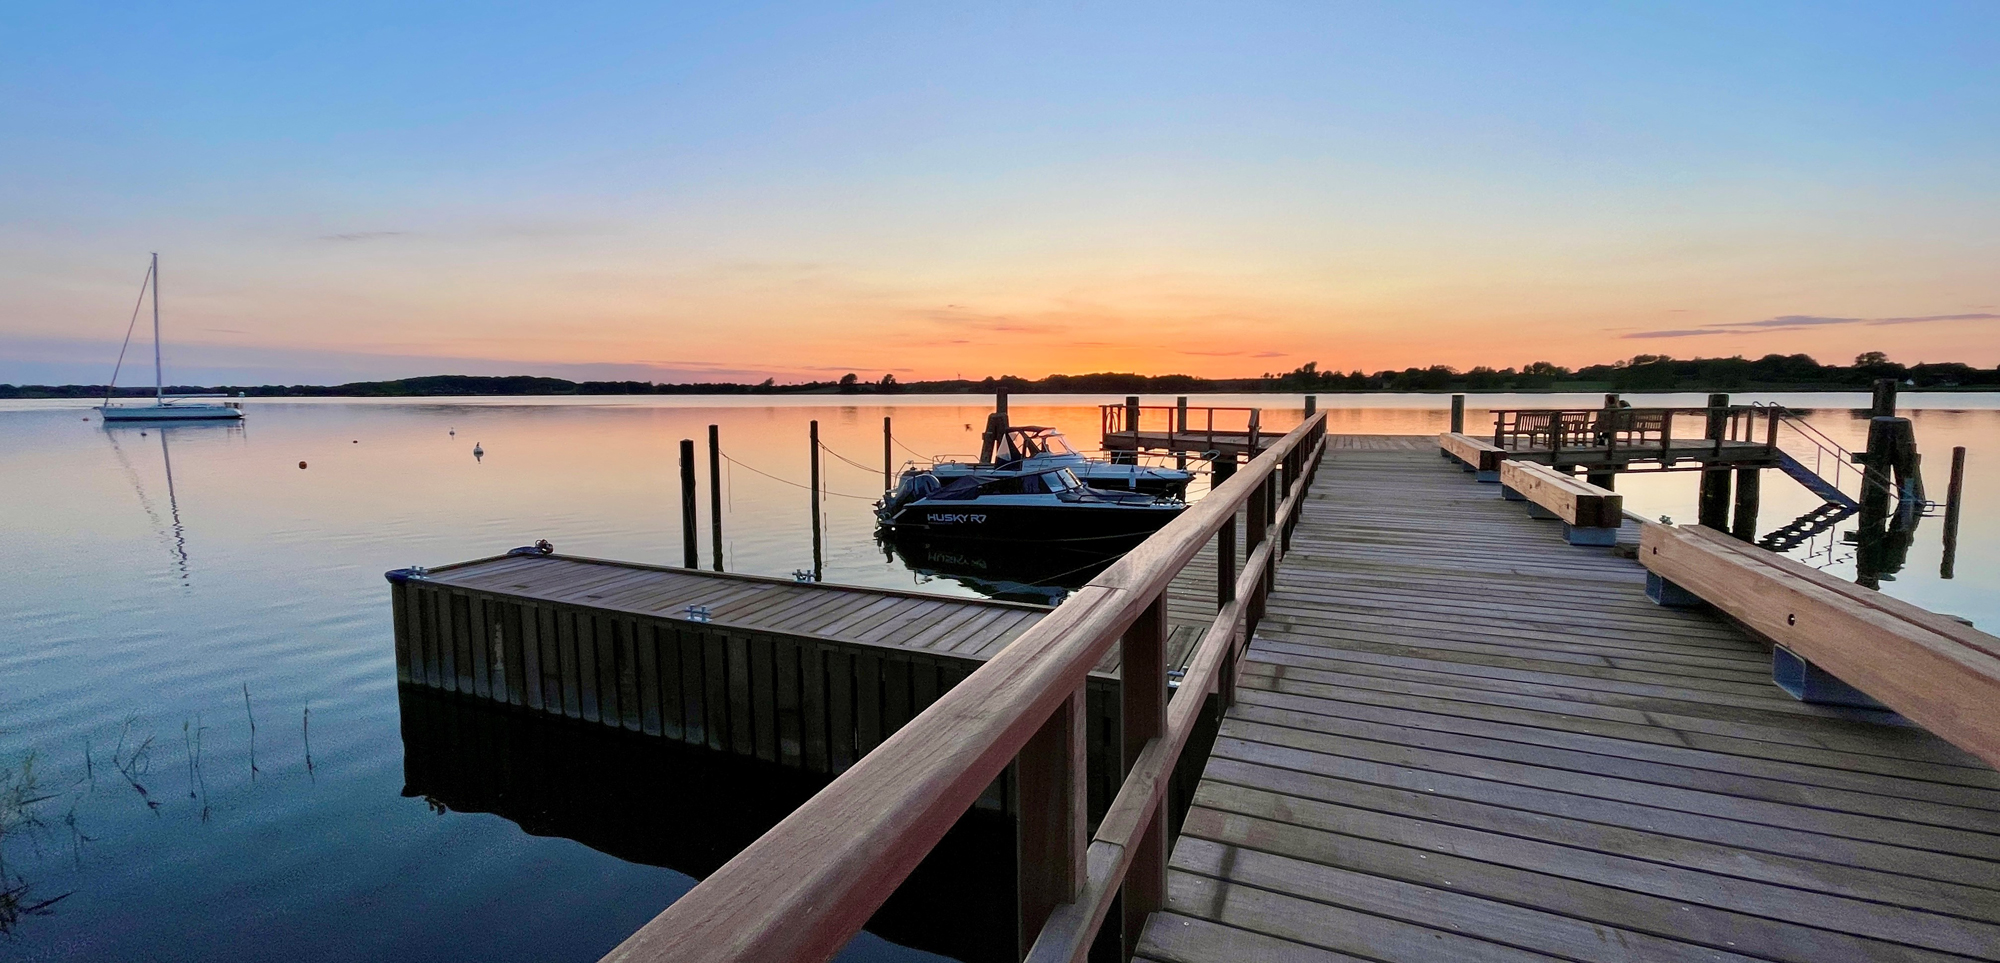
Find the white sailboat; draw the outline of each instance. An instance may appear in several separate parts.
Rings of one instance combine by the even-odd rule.
[[[163,366],[161,358],[158,256],[154,253],[141,293],[142,300],[149,285],[152,293],[156,387],[156,401],[150,405],[112,405],[111,397],[126,350],[123,346],[103,403],[98,409],[105,422],[124,421],[240,420],[243,413],[238,402],[189,402],[193,399],[228,397],[222,394],[191,394],[169,395],[164,392]],[[124,346],[129,347],[132,327],[136,325],[137,310],[129,327]]]

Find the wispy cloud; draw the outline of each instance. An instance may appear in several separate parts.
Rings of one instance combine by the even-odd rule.
[[[341,241],[369,241],[405,236],[410,232],[397,230],[398,231],[375,231],[332,234],[321,236],[320,240]]]
[[[1855,325],[1874,326],[1965,321],[2000,320],[2000,313],[1966,313],[1962,314],[1875,318],[1787,315],[1752,321],[1719,323],[1700,328],[1645,331],[1629,333],[1620,337],[1627,339],[1675,338],[1727,334],[1739,334],[1753,331],[1794,330],[1814,327]]]

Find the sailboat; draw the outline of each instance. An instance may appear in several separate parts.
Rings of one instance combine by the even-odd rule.
[[[155,403],[148,405],[113,405],[110,400],[138,314],[136,309],[116,366],[102,406],[98,408],[105,422],[124,421],[162,421],[239,420],[244,416],[238,402],[189,402],[189,399],[224,398],[224,394],[165,394],[161,354],[158,255],[154,252],[141,292],[142,303],[149,287],[152,295],[156,389]]]

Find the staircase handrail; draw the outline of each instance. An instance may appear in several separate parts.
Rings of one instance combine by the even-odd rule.
[[[1808,422],[1797,412],[1777,402],[1752,402],[1751,406],[1771,410],[1775,412],[1782,424],[1792,428],[1798,435],[1815,448],[1815,461],[1812,467],[1816,474],[1826,477],[1818,456],[1824,454],[1831,457],[1835,466],[1833,477],[1827,480],[1838,489],[1842,480],[1841,471],[1856,465],[1853,453]]]

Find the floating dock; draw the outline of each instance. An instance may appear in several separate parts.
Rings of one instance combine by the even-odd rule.
[[[525,552],[391,574],[398,682],[651,735],[820,773],[842,772],[1052,610],[1045,606]],[[1115,651],[1097,666],[1090,683],[1091,740],[1096,751],[1089,795],[1100,810],[1118,783],[1119,667]],[[1171,598],[1170,658],[1177,668],[1215,609],[1212,553],[1190,565]],[[1008,804],[1004,780],[989,791],[984,806],[1004,809]]]

